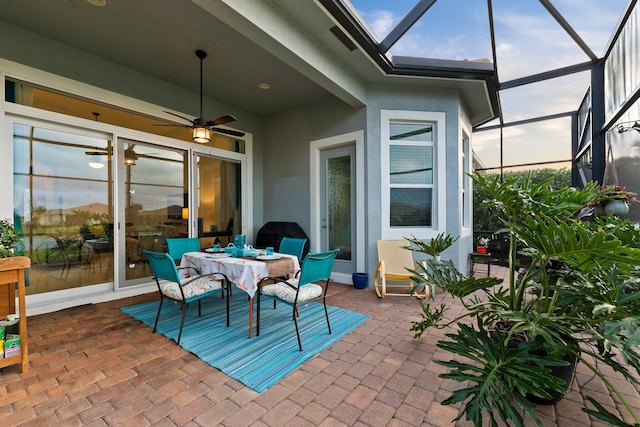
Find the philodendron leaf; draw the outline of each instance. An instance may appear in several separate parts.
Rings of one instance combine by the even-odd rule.
[[[640,426],[640,423],[630,424],[625,422],[620,419],[615,415],[608,411],[597,401],[593,397],[589,396],[585,396],[588,401],[595,407],[595,409],[583,408],[583,411],[592,416],[612,426],[617,427],[636,427]]]
[[[620,241],[610,239],[607,233],[603,231],[592,231],[583,223],[569,219],[565,220],[552,219],[543,215],[529,216],[519,224],[509,224],[512,230],[530,249],[534,250],[548,259],[553,258],[559,259],[576,268],[590,270],[595,264],[608,269],[617,263],[623,271],[635,268],[640,264],[640,249],[622,246]]]
[[[563,381],[549,374],[549,367],[567,365],[564,361],[551,358],[546,358],[532,354],[535,343],[525,343],[513,348],[506,346],[501,339],[494,339],[484,328],[481,320],[478,320],[478,329],[468,325],[459,324],[459,332],[445,335],[449,339],[438,342],[438,347],[471,361],[451,360],[447,361],[439,360],[435,362],[448,368],[448,372],[439,376],[465,384],[463,388],[456,390],[442,403],[447,405],[460,402],[464,405],[456,420],[464,415],[477,426],[483,426],[483,421],[490,420],[492,427],[503,424],[521,426],[525,426],[522,410],[538,425],[542,425],[533,409],[535,405],[525,398],[526,393],[547,399],[549,395],[545,390],[562,391]]]
[[[417,333],[414,334],[414,338],[419,338],[425,330],[431,327],[438,326],[438,322],[443,319],[444,314],[447,310],[447,306],[445,304],[441,304],[439,308],[432,309],[429,304],[424,304],[421,300],[420,303],[422,310],[421,316],[422,320],[414,322],[410,330]]]
[[[503,280],[493,277],[485,277],[477,278],[473,276],[465,276],[459,272],[451,261],[442,263],[430,260],[426,260],[424,264],[420,264],[418,271],[414,271],[417,277],[413,279],[417,284],[421,280],[427,283],[433,284],[443,289],[458,298],[463,298],[479,290],[490,289],[501,283]]]

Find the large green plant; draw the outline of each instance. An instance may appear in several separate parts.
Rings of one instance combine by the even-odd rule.
[[[2,219],[0,222],[0,258],[12,257],[21,254],[24,249],[22,242],[22,239],[8,219]]]
[[[551,367],[565,365],[567,355],[575,356],[608,386],[633,415],[636,425],[640,425],[640,419],[615,386],[599,369],[598,364],[608,365],[632,383],[639,384],[640,358],[637,349],[640,342],[640,248],[640,229],[635,225],[610,216],[586,222],[578,217],[582,209],[607,197],[594,182],[579,190],[568,187],[553,189],[550,178],[534,184],[531,178],[501,180],[476,174],[473,182],[490,196],[487,201],[502,212],[504,233],[509,237],[509,270],[506,284],[497,278],[465,276],[451,263],[428,261],[417,268],[413,280],[417,286],[425,283],[438,286],[460,300],[465,310],[453,318],[447,317],[447,304],[433,308],[421,301],[423,319],[414,323],[412,329],[418,338],[428,327],[453,328],[437,346],[461,357],[447,361],[437,361],[449,370],[441,376],[464,383],[463,388],[455,391],[443,404],[463,403],[458,419],[464,416],[479,427],[488,418],[493,426],[501,422],[521,426],[525,423],[522,411],[537,424],[541,425],[526,394],[548,399],[548,390],[560,391],[558,379],[548,374]],[[584,410],[604,421],[627,425],[588,396],[594,407]],[[521,269],[515,257],[519,253],[532,261]],[[540,357],[540,348],[545,349],[546,357]],[[509,345],[517,338],[521,344]]]

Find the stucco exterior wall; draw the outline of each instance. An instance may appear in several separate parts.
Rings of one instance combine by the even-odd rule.
[[[363,129],[366,127],[365,109],[354,109],[337,99],[326,99],[326,100],[267,119],[264,128],[264,150],[262,159],[264,167],[263,192],[264,198],[264,222],[275,221],[288,221],[297,222],[307,234],[311,235],[310,224],[310,142],[319,139]]]
[[[367,197],[370,206],[367,212],[367,217],[369,226],[367,239],[368,265],[374,270],[377,263],[376,241],[382,238],[381,223],[381,169],[380,160],[382,155],[380,142],[381,134],[381,110],[401,110],[435,112],[442,112],[446,114],[446,189],[447,195],[446,232],[457,237],[460,233],[460,207],[458,197],[459,192],[458,187],[459,164],[458,159],[460,155],[458,138],[459,130],[459,115],[461,111],[461,101],[457,91],[408,87],[371,86],[368,96],[369,104],[367,110],[367,177],[369,190]],[[458,255],[460,243],[455,245],[443,254],[443,259],[451,259],[459,265],[460,259]]]

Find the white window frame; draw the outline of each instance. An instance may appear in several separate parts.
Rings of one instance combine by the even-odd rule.
[[[442,112],[434,112],[399,110],[381,110],[381,235],[384,240],[399,239],[414,236],[421,239],[431,239],[441,232],[446,230],[446,113]],[[391,227],[390,222],[390,166],[389,155],[391,145],[397,143],[390,140],[390,124],[393,122],[424,123],[432,124],[434,128],[433,137],[434,154],[433,159],[433,188],[432,225],[428,227]]]
[[[473,156],[471,138],[471,133],[467,126],[463,124],[460,129],[460,164],[459,168],[460,172],[460,185],[461,199],[460,197],[461,214],[460,221],[462,229],[470,229],[473,227],[472,208],[472,193],[473,183],[469,174],[472,173],[472,160]]]

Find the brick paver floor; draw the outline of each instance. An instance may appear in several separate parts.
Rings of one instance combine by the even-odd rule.
[[[371,315],[367,321],[328,349],[307,361],[271,388],[260,394],[242,385],[120,311],[119,307],[157,299],[153,294],[93,305],[87,305],[29,318],[30,370],[23,375],[17,365],[0,369],[0,426],[200,426],[452,426],[458,408],[439,404],[456,385],[437,376],[444,371],[433,359],[449,357],[434,346],[443,331],[429,331],[416,341],[409,330],[413,321],[419,319],[420,305],[415,298],[399,297],[377,298],[372,289],[356,290],[351,286],[334,284],[330,298],[331,304]],[[581,411],[582,401],[581,389],[586,389],[609,407],[616,404],[600,382],[583,369],[579,369],[570,393],[558,405],[539,408],[538,413],[546,426],[601,426]],[[624,386],[636,409],[640,407],[637,390]],[[440,292],[432,303],[453,302],[450,297]],[[493,275],[504,275],[504,269],[492,268]],[[465,426],[470,424],[461,421],[454,425]]]

